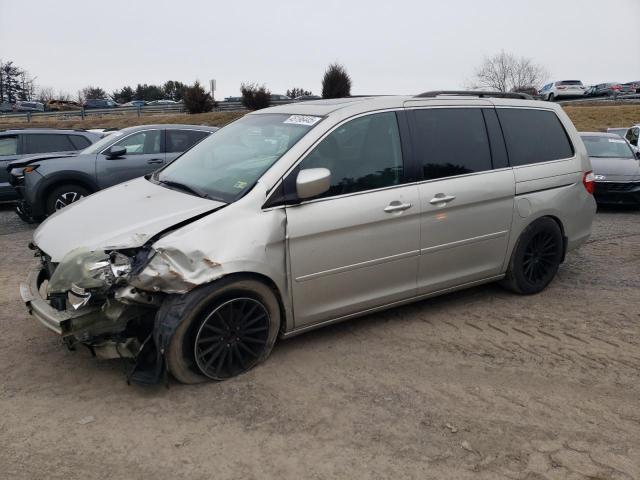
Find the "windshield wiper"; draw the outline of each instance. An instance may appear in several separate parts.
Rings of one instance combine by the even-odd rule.
[[[211,199],[207,193],[196,188],[182,183],[170,180],[158,180],[158,183],[184,191],[194,194],[202,198]]]

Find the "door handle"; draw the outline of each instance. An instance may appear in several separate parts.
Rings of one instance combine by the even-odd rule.
[[[435,205],[441,204],[445,204],[455,199],[457,197],[452,195],[446,195],[441,193],[437,193],[430,201],[430,204]]]
[[[146,163],[151,164],[159,164],[163,163],[163,160],[161,159],[151,159],[146,161],[148,162]]]
[[[384,208],[384,212],[388,213],[399,212],[406,210],[412,207],[412,203],[403,203],[399,201],[395,200],[397,201],[392,201],[388,206]]]

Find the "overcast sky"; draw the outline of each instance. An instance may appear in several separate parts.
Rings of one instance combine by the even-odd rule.
[[[352,94],[412,94],[431,89],[462,88],[484,57],[502,50],[531,58],[546,68],[552,79],[579,79],[588,84],[610,81],[640,80],[640,0],[463,0],[449,1],[403,0],[384,1],[344,0],[209,1],[117,0],[98,2],[83,0],[0,0],[0,59],[11,60],[37,77],[36,84],[74,94],[85,85],[99,86],[109,92],[118,87],[140,83],[161,83],[169,79],[185,82],[217,80],[216,99],[238,94],[241,81],[263,82],[273,93],[283,93],[292,86],[302,87],[320,94],[322,73],[330,62],[337,61],[345,65],[353,81]]]

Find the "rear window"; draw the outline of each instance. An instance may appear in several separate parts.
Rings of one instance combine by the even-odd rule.
[[[54,152],[71,151],[76,149],[74,147],[70,142],[66,135],[60,134],[28,134],[26,137],[26,153],[30,154]]]
[[[497,111],[504,135],[511,166],[525,165],[573,157],[574,151],[566,132],[557,116],[553,111],[532,109],[498,108]]]
[[[575,80],[564,80],[566,81],[561,81],[556,83],[556,85],[568,85],[581,86],[583,85],[581,81]]]
[[[582,136],[582,139],[587,150],[588,156],[596,158],[635,158],[631,149],[625,139],[600,136]]]
[[[183,152],[190,148],[209,134],[209,132],[192,130],[168,130],[166,142],[167,142],[167,153],[176,153]]]

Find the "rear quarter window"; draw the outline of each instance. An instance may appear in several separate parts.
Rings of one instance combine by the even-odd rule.
[[[75,150],[82,150],[88,147],[91,143],[86,137],[79,135],[69,135],[69,139],[71,143],[72,143]]]
[[[193,130],[167,130],[167,144],[166,151],[169,153],[179,153],[187,150],[204,138],[209,135],[210,132]]]
[[[532,109],[504,108],[498,108],[497,111],[504,135],[511,166],[519,166],[573,157],[574,149],[564,128],[558,117],[553,111]]]

